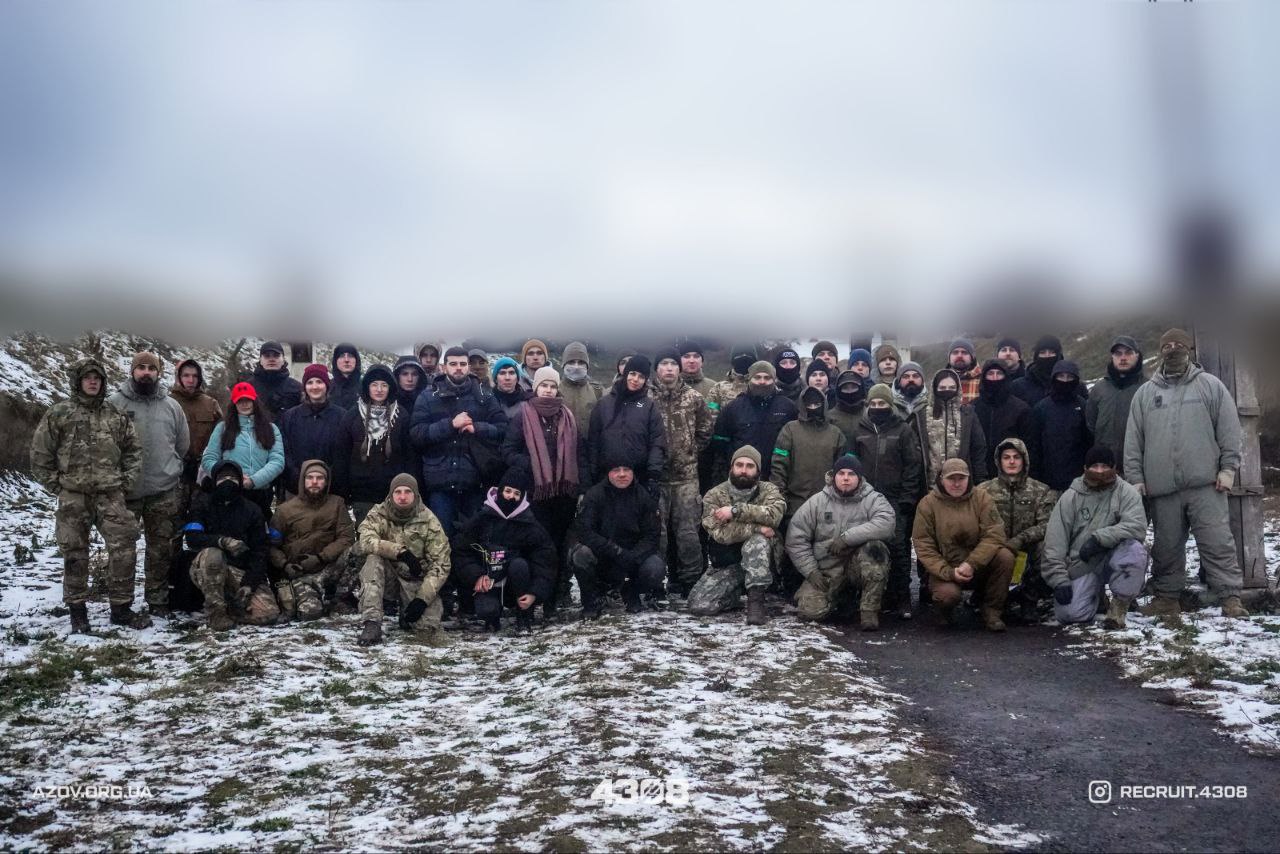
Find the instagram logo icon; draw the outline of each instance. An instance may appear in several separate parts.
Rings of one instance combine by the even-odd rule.
[[[1112,785],[1110,781],[1102,780],[1095,780],[1088,783],[1088,798],[1091,804],[1109,804],[1112,798]]]

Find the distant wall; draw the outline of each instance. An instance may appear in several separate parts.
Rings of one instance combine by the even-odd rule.
[[[30,449],[32,436],[45,410],[45,407],[0,394],[0,470],[11,470],[30,474]]]

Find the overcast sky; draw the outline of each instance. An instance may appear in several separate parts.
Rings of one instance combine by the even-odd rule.
[[[1242,210],[1258,264],[1280,268],[1280,119],[1276,88],[1280,5],[1273,2],[785,2],[256,2],[8,2],[0,5],[0,264],[39,283],[36,305],[137,313],[153,323],[196,310],[216,334],[283,334],[305,326],[319,336],[391,340],[467,334],[478,329],[549,335],[650,321],[715,332],[750,317],[792,331],[821,318],[823,331],[875,322],[945,323],[958,293],[1031,270],[1093,299],[1161,281],[1159,223],[1167,210],[1171,172],[1194,184],[1156,110],[1153,30],[1179,18],[1191,22],[1201,53],[1213,171],[1207,180]]]

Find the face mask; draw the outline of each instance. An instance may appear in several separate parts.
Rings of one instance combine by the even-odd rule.
[[[1174,349],[1163,355],[1162,362],[1167,373],[1178,374],[1185,372],[1189,365],[1190,361],[1190,355],[1189,351],[1181,349]]]
[[[754,358],[749,355],[740,355],[733,357],[731,363],[732,370],[738,375],[745,376],[754,362]]]
[[[564,373],[567,379],[577,382],[581,382],[586,380],[588,375],[588,368],[584,365],[570,365],[564,367]]]
[[[496,503],[504,515],[509,517],[516,509],[520,504],[523,499],[507,499],[500,494],[497,498]]]
[[[846,391],[841,389],[837,393],[837,397],[840,402],[848,406],[855,406],[863,400],[865,396],[864,390],[859,386],[855,386],[853,390]]]
[[[1033,360],[1033,365],[1039,369],[1046,372],[1051,370],[1058,360],[1059,360],[1057,356],[1053,356],[1049,357],[1038,357]]]
[[[1096,473],[1090,470],[1086,470],[1083,475],[1083,479],[1088,486],[1092,488],[1102,488],[1107,487],[1115,483],[1117,479],[1117,474],[1114,469],[1110,469],[1102,474]]]
[[[800,375],[800,369],[798,366],[793,368],[785,368],[777,367],[776,371],[779,381],[785,383],[791,383],[797,380]]]
[[[809,420],[819,422],[824,420],[824,412],[822,407],[806,407],[806,413]]]
[[[1055,399],[1060,400],[1068,400],[1074,395],[1077,385],[1077,381],[1066,382],[1055,380],[1052,385],[1052,394]]]
[[[232,480],[224,480],[219,482],[214,486],[213,494],[216,500],[222,503],[229,502],[238,495],[241,485]]]
[[[955,399],[958,395],[958,389],[947,389],[945,390],[939,390],[935,391],[935,397],[942,402],[948,402]]]
[[[882,426],[890,422],[894,415],[892,409],[872,409],[867,412],[869,418],[872,423],[878,426]]]
[[[758,476],[731,475],[729,479],[733,487],[740,490],[748,490],[754,488],[758,481]]]
[[[1007,378],[1000,380],[990,380],[984,379],[982,382],[982,390],[986,392],[988,396],[998,398],[1002,397],[1006,390],[1008,383]]]

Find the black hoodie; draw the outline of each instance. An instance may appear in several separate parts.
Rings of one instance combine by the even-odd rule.
[[[1012,394],[1012,385],[1014,381],[1008,378],[1008,370],[1002,360],[990,359],[983,366],[978,397],[971,404],[989,445],[1013,438],[1028,442],[1030,427],[1030,406],[1022,399]],[[1006,379],[1001,383],[990,383],[985,376],[990,368],[999,368],[1006,372]]]
[[[360,353],[353,344],[344,342],[336,345],[331,361],[332,379],[329,395],[330,401],[341,410],[349,410],[355,406],[360,394],[362,374],[362,361]],[[356,366],[351,375],[345,375],[340,372],[337,366],[337,359],[339,354],[345,351],[353,351],[356,361]]]
[[[236,558],[224,552],[225,559],[229,564],[245,571],[242,585],[254,587],[267,581],[268,536],[264,516],[258,505],[244,496],[240,485],[243,473],[239,465],[229,460],[225,460],[214,466],[209,481],[215,488],[219,475],[230,469],[236,476],[236,490],[229,500],[220,500],[215,492],[202,492],[194,499],[188,523],[183,530],[187,547],[193,551],[219,547],[218,541],[222,536],[242,540],[250,550]]]

